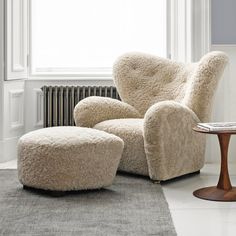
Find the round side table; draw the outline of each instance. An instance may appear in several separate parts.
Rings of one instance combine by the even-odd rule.
[[[198,127],[194,127],[193,130],[197,132],[208,134],[216,134],[218,137],[221,153],[221,169],[219,179],[217,186],[214,186],[202,188],[195,191],[193,193],[194,196],[202,199],[216,201],[236,201],[236,187],[232,187],[228,171],[228,148],[231,135],[236,134],[236,131],[228,131],[224,130],[218,131],[208,131],[204,129],[202,129]]]

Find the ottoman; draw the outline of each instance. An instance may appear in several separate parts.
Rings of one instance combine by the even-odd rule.
[[[39,189],[55,191],[85,190],[105,187],[111,185],[116,174],[123,149],[123,140],[116,136],[105,132],[89,128],[73,127],[51,127],[33,131],[21,137],[18,143],[18,173],[19,181],[26,187],[31,187]]]

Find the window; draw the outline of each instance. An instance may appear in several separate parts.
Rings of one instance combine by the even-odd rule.
[[[118,56],[126,52],[133,51],[138,51],[155,54],[166,57],[167,51],[167,13],[166,0],[64,0],[32,0],[31,5],[31,74],[38,74],[111,74],[111,69],[114,62]]]

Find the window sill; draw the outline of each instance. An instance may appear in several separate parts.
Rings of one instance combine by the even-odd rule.
[[[113,81],[112,75],[107,76],[100,76],[102,75],[96,76],[81,76],[76,75],[70,76],[55,75],[53,76],[29,76],[27,80],[26,78],[27,81]]]

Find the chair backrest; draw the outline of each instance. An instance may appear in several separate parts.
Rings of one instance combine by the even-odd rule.
[[[227,56],[222,52],[210,52],[203,57],[198,63],[185,64],[147,54],[139,53],[129,53],[122,56],[118,59],[114,65],[113,70],[114,81],[122,100],[136,108],[143,116],[151,105],[161,101],[172,100],[185,104],[195,112],[201,121],[206,121],[209,116],[211,105],[211,101],[219,79],[222,74],[227,61]]]

